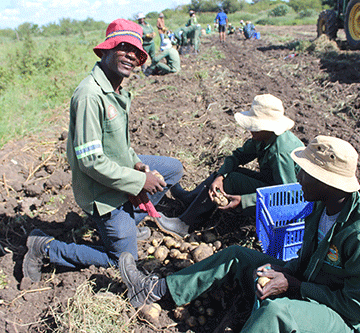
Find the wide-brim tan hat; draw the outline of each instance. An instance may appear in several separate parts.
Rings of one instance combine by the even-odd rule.
[[[294,126],[294,121],[284,115],[284,108],[281,100],[270,94],[256,95],[249,111],[235,113],[235,119],[241,127],[253,132],[266,131],[271,131],[278,135],[280,135]]]
[[[312,140],[306,148],[302,147],[296,148],[291,154],[292,159],[306,172],[313,177],[328,185],[349,193],[360,190],[360,186],[356,175],[358,156],[357,152],[350,143],[338,138],[326,136],[318,136],[313,140]]]

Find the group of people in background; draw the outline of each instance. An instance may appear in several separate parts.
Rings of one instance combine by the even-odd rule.
[[[161,54],[156,56],[156,51],[154,39],[156,35],[154,29],[149,23],[145,21],[145,14],[140,12],[137,16],[138,23],[143,30],[143,47],[150,57],[151,65],[146,68],[145,65],[142,65],[142,71],[147,75],[155,74],[160,75],[171,73],[175,73],[179,71],[181,67],[179,54],[184,54],[189,53],[192,46],[195,54],[199,52],[200,46],[200,38],[202,31],[200,24],[197,23],[197,19],[195,11],[189,10],[189,18],[185,25],[173,31],[166,29],[164,14],[160,13],[157,20],[156,25],[160,39],[160,48]],[[219,31],[220,42],[224,43],[227,35],[232,35],[236,33],[236,28],[232,24],[228,22],[228,16],[221,7],[215,19],[215,30]],[[240,21],[239,33],[246,39],[252,39],[257,37],[255,26],[248,20],[245,24],[243,20]],[[204,33],[208,34],[212,33],[209,23]]]

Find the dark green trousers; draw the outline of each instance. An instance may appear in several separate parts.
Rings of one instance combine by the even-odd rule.
[[[178,306],[187,304],[211,288],[220,285],[230,279],[237,279],[245,294],[252,295],[255,299],[253,273],[256,268],[267,263],[279,265],[284,265],[284,262],[254,250],[238,246],[231,246],[206,259],[166,277],[166,281],[172,298]],[[250,333],[277,333],[282,332],[286,333],[295,332],[308,333],[313,332],[317,333],[332,332],[344,333],[354,332],[339,315],[328,307],[314,302],[303,300],[293,300],[286,298],[279,298],[274,300],[264,300],[259,309],[254,312],[243,328],[242,332]]]
[[[153,42],[147,45],[143,45],[144,50],[145,50],[150,57],[152,62],[155,57],[156,53],[155,47],[155,43]]]

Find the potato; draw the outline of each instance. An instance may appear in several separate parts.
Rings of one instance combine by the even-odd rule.
[[[259,276],[257,283],[262,287],[264,287],[270,280],[269,278],[265,276],[261,276],[260,278]]]
[[[140,311],[140,315],[142,316],[151,323],[156,325],[157,327],[159,324],[159,317],[162,310],[160,305],[157,303],[153,303],[151,304],[147,304],[142,307]]]
[[[190,327],[196,327],[198,323],[196,317],[192,316],[191,316],[186,320],[186,324]]]
[[[221,241],[217,240],[214,242],[214,246],[216,249],[217,250],[221,249],[222,244]]]
[[[203,326],[204,324],[205,326],[206,320],[205,316],[202,315],[198,317],[198,321],[199,325]]]
[[[172,258],[178,258],[178,255],[179,257],[182,253],[181,254],[180,250],[174,248],[170,250],[169,256]]]
[[[210,256],[214,253],[213,249],[206,244],[204,243],[202,243],[196,248],[192,251],[191,252],[194,262],[198,262]]]
[[[158,247],[159,245],[159,240],[155,239],[152,240],[152,244],[154,247]]]
[[[227,198],[220,192],[216,192],[216,196],[214,197],[214,201],[217,205],[222,207],[227,206],[229,202]]]
[[[198,308],[201,306],[202,306],[202,302],[198,299],[197,298],[194,302],[194,306]]]
[[[187,320],[190,316],[190,314],[188,310],[188,308],[180,306],[174,309],[174,315],[175,319],[180,320],[178,321],[183,321]]]
[[[177,243],[175,239],[170,237],[165,237],[164,239],[164,243],[169,250],[170,248],[175,247],[176,243]]]
[[[156,249],[154,246],[150,246],[147,250],[147,252],[149,255],[154,254],[154,253]]]
[[[194,246],[187,242],[184,242],[180,244],[179,250],[182,252],[186,252],[190,250],[191,251],[194,247]]]
[[[216,311],[212,308],[207,308],[206,311],[207,316],[211,317],[214,316],[215,312]]]
[[[166,247],[162,245],[156,249],[154,253],[154,257],[160,261],[164,261],[168,255],[169,253],[169,249]]]

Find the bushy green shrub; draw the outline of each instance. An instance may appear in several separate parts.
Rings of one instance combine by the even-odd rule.
[[[312,9],[319,12],[322,8],[321,0],[290,0],[288,4],[288,5],[294,9],[294,11],[298,13],[303,10]]]
[[[299,12],[297,17],[301,19],[304,18],[308,17],[317,16],[318,14],[315,10],[311,9],[304,9]]]
[[[285,4],[282,4],[272,9],[268,12],[268,15],[274,17],[279,17],[284,16],[289,13],[290,9],[290,7]]]
[[[274,20],[269,18],[263,18],[265,19],[260,19],[255,21],[255,24],[258,25],[276,25]]]

